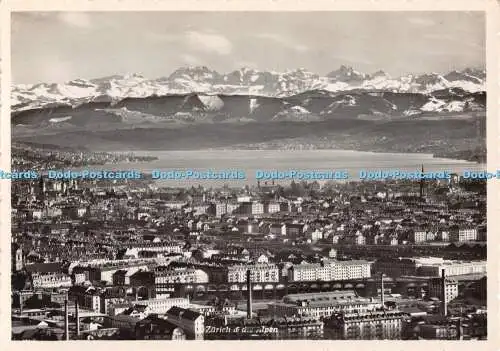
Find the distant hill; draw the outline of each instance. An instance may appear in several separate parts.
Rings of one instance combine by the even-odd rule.
[[[441,75],[435,73],[393,78],[381,70],[372,74],[361,73],[350,67],[344,66],[323,77],[303,69],[280,73],[241,69],[224,75],[205,67],[191,67],[178,69],[168,77],[150,80],[139,75],[113,76],[90,80],[79,79],[63,84],[18,85],[13,88],[12,95],[14,104],[11,116],[13,140],[101,150],[172,150],[229,147],[254,148],[342,148],[346,149],[401,152],[426,152],[470,159],[480,159],[486,151],[475,152],[484,149],[486,97],[484,70],[468,69]]]

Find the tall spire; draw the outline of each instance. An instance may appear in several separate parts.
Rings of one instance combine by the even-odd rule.
[[[424,166],[422,163],[421,168],[422,177],[420,179],[420,198],[422,199],[424,196],[424,180],[423,176],[424,170]]]

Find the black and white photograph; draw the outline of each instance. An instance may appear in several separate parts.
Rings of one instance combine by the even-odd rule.
[[[12,11],[10,27],[10,75],[11,171],[2,170],[1,178],[10,180],[10,216],[11,268],[11,340],[123,340],[461,340],[467,342],[488,340],[487,265],[487,183],[499,181],[500,172],[487,167],[487,88],[486,11],[118,11]]]

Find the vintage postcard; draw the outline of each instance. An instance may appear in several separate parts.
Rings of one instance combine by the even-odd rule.
[[[9,349],[38,348],[94,347],[153,348],[171,347],[272,348],[461,349],[494,349],[498,339],[498,197],[500,180],[498,106],[498,4],[493,1],[330,1],[156,1],[102,1],[4,1],[2,5],[2,76],[1,161],[2,339]]]

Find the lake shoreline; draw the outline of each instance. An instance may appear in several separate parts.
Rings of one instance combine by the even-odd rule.
[[[348,181],[354,181],[359,180],[359,175],[362,170],[372,171],[393,169],[408,172],[420,171],[423,165],[425,172],[448,171],[452,173],[460,173],[466,170],[483,170],[485,165],[466,161],[441,158],[436,158],[430,154],[388,153],[368,152],[349,150],[302,150],[298,151],[280,150],[225,150],[203,149],[205,150],[175,151],[133,151],[139,156],[144,154],[157,157],[159,160],[148,162],[119,163],[95,167],[93,169],[122,170],[137,170],[145,174],[149,174],[154,170],[165,172],[189,170],[198,171],[212,171],[216,172],[233,170],[242,171],[246,175],[244,179],[230,180],[191,179],[187,180],[163,179],[156,181],[173,187],[199,185],[207,185],[214,186],[228,184],[236,185],[257,184],[257,171],[346,171],[349,175]],[[293,179],[286,179],[275,182],[280,183],[290,183]]]
[[[378,155],[397,156],[405,155],[418,156],[431,159],[440,160],[445,160],[464,163],[472,163],[480,165],[487,163],[481,161],[471,160],[455,157],[448,157],[437,155],[432,153],[402,152],[392,151],[388,152],[373,150],[375,151],[348,149],[298,149],[294,150],[284,149],[248,149],[240,148],[236,149],[228,148],[203,148],[205,149],[194,150],[190,149],[166,150],[141,150],[119,151],[100,151],[115,154],[127,154],[131,153],[137,157],[151,157],[153,162],[158,160],[158,156],[154,154],[163,153],[179,153],[183,152],[190,153],[198,153],[209,152],[213,153],[226,152],[244,152],[267,153],[271,152],[276,154],[309,152],[326,153],[335,152],[350,153],[354,154],[359,153]],[[131,164],[137,162],[130,162]]]

